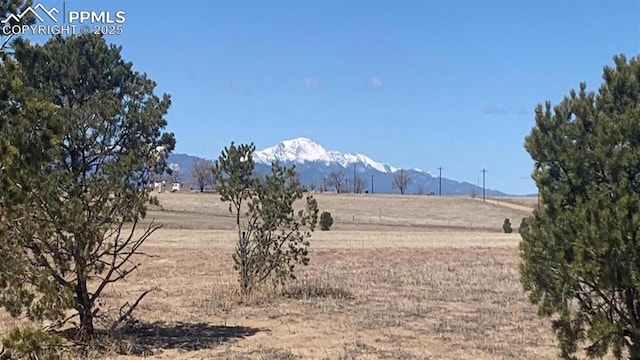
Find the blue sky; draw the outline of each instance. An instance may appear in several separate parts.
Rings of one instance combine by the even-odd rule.
[[[549,100],[556,103],[582,80],[594,91],[601,83],[602,66],[612,64],[612,55],[623,53],[635,57],[640,50],[640,5],[638,1],[391,1],[356,1],[338,0],[316,1],[91,1],[92,10],[125,10],[124,34],[109,37],[109,41],[123,46],[123,56],[158,83],[158,91],[172,94],[168,129],[177,135],[177,152],[213,158],[231,141],[252,142],[260,149],[294,137],[307,136],[329,149],[363,153],[378,161],[402,168],[417,167],[433,171],[442,165],[444,177],[475,183],[483,168],[487,168],[487,186],[515,194],[533,193],[537,190],[530,176],[532,162],[522,143],[534,123],[533,112],[535,104]],[[66,8],[89,9],[86,1],[66,0]],[[49,1],[42,4],[59,5],[62,1]]]

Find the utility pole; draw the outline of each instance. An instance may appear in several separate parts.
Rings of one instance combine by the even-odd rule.
[[[354,188],[353,193],[355,194],[357,189],[356,188],[357,177],[356,172],[357,163],[354,163],[354,173],[353,190]]]
[[[481,171],[482,171],[483,175],[483,201],[485,201],[485,175],[487,171],[484,167]]]
[[[442,186],[441,188],[442,180],[442,172],[443,168],[441,167],[438,168],[439,172],[439,196],[442,196]]]
[[[374,191],[373,188],[374,190],[373,185],[373,180],[374,176],[372,175],[371,175],[371,193],[372,195]]]

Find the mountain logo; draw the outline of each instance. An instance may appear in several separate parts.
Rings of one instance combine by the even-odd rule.
[[[3,24],[5,24],[13,20],[15,22],[20,22],[22,18],[30,14],[32,15],[41,22],[45,22],[45,18],[39,14],[39,11],[43,12],[47,17],[57,23],[58,19],[52,14],[59,14],[59,10],[55,7],[49,9],[40,3],[36,4],[38,5],[28,7],[19,14],[11,14],[5,19],[0,22]]]

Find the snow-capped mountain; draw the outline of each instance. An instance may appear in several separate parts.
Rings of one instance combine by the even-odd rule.
[[[302,137],[292,139],[283,141],[277,145],[263,149],[254,153],[254,160],[258,163],[269,165],[274,161],[291,162],[301,164],[307,162],[321,162],[326,165],[337,164],[343,167],[347,167],[353,164],[361,164],[383,173],[391,173],[399,170],[389,165],[377,162],[365,155],[349,153],[345,154],[338,151],[328,150],[308,138]]]
[[[354,184],[356,180],[364,183],[362,190],[372,193],[395,193],[399,192],[392,185],[395,172],[401,170],[390,165],[377,162],[365,155],[341,152],[327,149],[308,138],[301,137],[293,139],[286,140],[276,145],[254,152],[255,169],[257,173],[266,174],[271,171],[271,162],[278,161],[286,166],[295,165],[301,182],[311,189],[318,190],[324,188],[331,192],[331,188],[324,185],[332,173],[340,173],[345,185],[345,191],[355,191]],[[442,177],[441,183],[438,174],[417,168],[404,170],[411,180],[407,190],[407,194],[438,194],[441,190],[443,195],[461,195],[480,194],[482,189],[476,185],[468,182],[454,180]],[[183,182],[190,182],[192,163],[200,158],[185,154],[170,154],[168,163],[176,163],[182,171]],[[506,195],[505,193],[491,189],[486,189],[486,194],[492,196]]]

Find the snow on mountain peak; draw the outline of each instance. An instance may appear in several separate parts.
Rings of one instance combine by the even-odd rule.
[[[254,158],[257,163],[269,164],[273,161],[289,161],[299,163],[320,161],[327,164],[332,163],[336,163],[344,167],[356,163],[362,163],[379,171],[387,173],[398,170],[388,165],[379,163],[364,155],[351,153],[345,154],[338,151],[327,150],[323,147],[310,139],[305,137],[300,137],[288,140],[285,140],[274,146],[263,149],[254,153]]]

